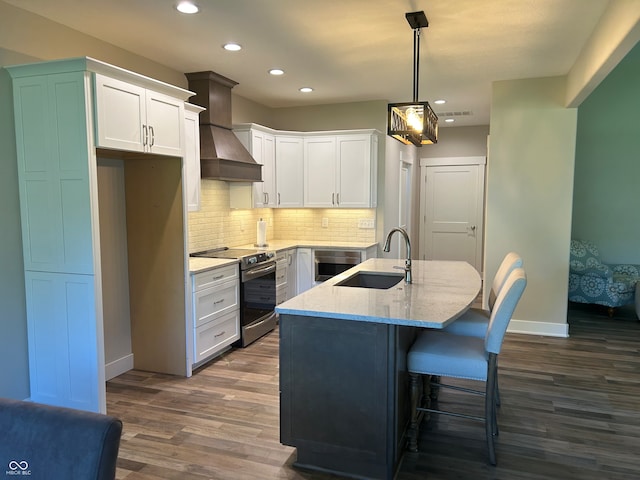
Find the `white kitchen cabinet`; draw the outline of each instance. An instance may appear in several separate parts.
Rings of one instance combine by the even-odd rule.
[[[337,135],[337,175],[335,180],[337,201],[336,206],[344,208],[372,208],[377,206],[377,159],[378,139],[375,134],[355,134],[351,135]]]
[[[304,206],[329,208],[333,207],[350,208],[372,208],[376,206],[377,160],[377,136],[373,134],[349,134],[326,137],[305,137]]]
[[[287,267],[287,300],[297,295],[297,248],[293,248],[286,251]]]
[[[184,101],[128,82],[100,74],[95,74],[96,128],[96,146],[105,148],[128,151],[143,152],[182,157],[183,153],[184,119]]]
[[[201,175],[200,172],[200,146],[199,123],[199,113],[205,109],[194,104],[185,103],[185,154],[183,163],[185,184],[185,194],[188,211],[196,211],[200,210]]]
[[[276,205],[279,207],[302,207],[304,200],[303,196],[304,164],[303,160],[304,152],[303,138],[298,136],[276,136],[276,182],[277,192]]]
[[[263,165],[263,182],[230,185],[230,208],[292,207],[343,208],[373,208],[377,206],[377,178],[378,132],[374,130],[361,130],[314,132],[282,132],[254,124],[244,124],[233,127],[235,134],[258,162]]]
[[[182,181],[183,104],[192,93],[89,58],[78,58],[6,67],[12,77],[26,296],[30,386],[30,400],[91,411],[106,412],[102,272],[113,259],[104,258],[101,250],[97,172],[97,156],[101,154],[95,134],[102,106],[128,119],[133,114],[136,130],[140,129],[141,108],[129,109],[142,99],[136,87],[124,105],[106,105],[95,98],[95,77],[117,77],[126,83],[172,97],[172,111],[179,113],[167,138],[177,140],[176,158],[144,155],[144,163],[127,153],[124,161],[127,200],[126,216],[133,221],[127,232],[128,246],[138,254],[130,259],[129,280],[131,311],[135,313],[136,326],[132,330],[136,367],[171,374],[185,374],[187,370],[185,309],[187,256],[182,198],[176,198],[176,185]],[[145,108],[154,114],[164,109],[153,105]],[[166,127],[155,129],[156,138]],[[131,147],[119,146],[121,150],[132,151]]]
[[[304,207],[322,207],[329,208],[339,205],[335,202],[339,201],[339,193],[336,188],[337,168],[337,163],[336,136],[331,136],[325,137],[320,136],[316,137],[309,137],[304,139]]]
[[[300,294],[312,287],[314,282],[314,278],[313,257],[311,248],[298,248],[297,251],[296,267],[297,273],[297,294]]]
[[[287,251],[281,251],[276,254],[276,269],[275,278],[276,300],[276,306],[288,299],[288,288],[289,290],[288,280],[289,276],[288,271],[289,268]]]
[[[231,208],[271,208],[277,206],[275,142],[275,137],[271,130],[254,124],[235,126],[234,133],[256,161],[262,165],[262,182],[255,182],[251,184],[251,190],[243,192],[244,198],[238,197],[232,201]],[[244,189],[242,185],[231,184],[229,188],[237,186]]]
[[[192,278],[193,300],[193,338],[194,366],[197,366],[221,353],[234,342],[240,338],[240,331],[239,280],[238,265],[234,264],[193,274]]]

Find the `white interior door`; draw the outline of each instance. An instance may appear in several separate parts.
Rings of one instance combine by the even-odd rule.
[[[421,197],[421,211],[422,215],[420,257],[427,260],[457,260],[466,261],[482,272],[483,205],[485,157],[457,157],[444,159],[423,159],[422,168],[423,191]]]

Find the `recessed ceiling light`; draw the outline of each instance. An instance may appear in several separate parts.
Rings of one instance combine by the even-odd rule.
[[[199,12],[199,7],[194,3],[190,1],[180,1],[176,7],[176,8],[179,12],[187,14],[194,14]]]
[[[447,101],[443,99],[439,99],[434,101],[434,104],[438,104],[439,105],[447,103],[445,102]]]
[[[451,118],[448,118],[446,119],[445,120],[446,123],[451,123],[455,122],[455,119]]]
[[[313,88],[309,87],[303,87],[299,89],[300,92],[305,93],[309,93],[313,91]]]
[[[281,69],[275,68],[274,69],[270,69],[269,72],[272,75],[277,76],[285,74],[283,73],[285,72]]]
[[[238,51],[242,49],[242,48],[239,44],[233,43],[228,43],[224,45],[223,44],[223,48],[228,51]]]

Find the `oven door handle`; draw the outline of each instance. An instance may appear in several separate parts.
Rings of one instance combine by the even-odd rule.
[[[263,268],[259,268],[248,270],[243,273],[243,281],[247,281],[253,279],[266,275],[270,273],[275,272],[276,268],[275,263],[272,263],[268,266]]]

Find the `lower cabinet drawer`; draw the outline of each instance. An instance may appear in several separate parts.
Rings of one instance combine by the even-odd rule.
[[[196,328],[239,308],[239,286],[236,280],[223,283],[217,286],[199,290],[194,293],[195,326]]]
[[[195,330],[194,347],[194,364],[210,358],[224,348],[240,338],[240,332],[239,309],[221,317],[213,321],[198,327]]]

